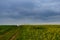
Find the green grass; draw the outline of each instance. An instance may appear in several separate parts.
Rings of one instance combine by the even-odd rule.
[[[13,39],[15,40],[60,40],[60,25],[22,25],[19,27],[14,26],[16,25],[9,25],[11,26],[7,25],[8,26],[4,25],[5,26],[1,25],[0,28],[0,40],[9,40],[16,32],[17,29],[18,31],[17,30],[18,34],[17,33],[16,38]],[[7,34],[6,35],[6,33],[7,33]]]

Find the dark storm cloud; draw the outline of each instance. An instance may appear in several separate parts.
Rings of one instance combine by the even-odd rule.
[[[56,21],[56,22],[58,22],[58,20],[60,20],[59,18],[60,18],[60,0],[0,0],[0,22],[2,22],[2,24],[5,23],[7,24],[6,22],[10,23],[11,24],[12,21],[14,25],[15,22],[19,24],[18,19],[21,23],[38,23],[38,22],[40,23],[41,22],[41,23],[45,23],[45,22],[53,22],[54,19],[54,22]],[[9,20],[10,22],[8,22]],[[59,15],[59,16],[58,15]],[[58,17],[57,16],[58,16]],[[60,21],[59,21],[60,22]],[[1,24],[1,23],[0,23]]]

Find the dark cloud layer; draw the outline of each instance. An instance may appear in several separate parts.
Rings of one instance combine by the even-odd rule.
[[[58,0],[0,0],[0,21],[1,23],[0,24],[12,24],[10,23],[14,24],[18,24],[31,23],[29,24],[36,23],[45,23],[49,22],[47,23],[54,22],[60,22],[59,19],[60,21],[60,1]]]

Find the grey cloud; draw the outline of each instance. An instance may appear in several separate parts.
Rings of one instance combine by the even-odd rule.
[[[58,15],[60,15],[60,1],[59,0],[0,0],[0,22],[4,23],[5,22],[6,23],[4,20],[5,19],[6,21],[10,21],[12,22],[15,23],[16,20],[16,23],[18,23],[18,19],[21,23],[23,22],[24,23],[25,22],[25,23],[28,23],[28,22],[33,22],[33,23],[36,23],[37,22],[38,23],[38,22],[53,22],[54,19],[55,21],[60,20],[59,18],[60,18]],[[58,16],[58,17],[53,17],[53,16]],[[10,20],[10,19],[12,19]],[[24,20],[26,20],[24,21]],[[23,21],[21,22],[21,21]],[[3,21],[2,21],[3,20]]]

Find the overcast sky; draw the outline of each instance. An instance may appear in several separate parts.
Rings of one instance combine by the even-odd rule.
[[[58,23],[56,24],[60,23],[60,0],[0,0],[0,24],[36,24],[49,23]]]

